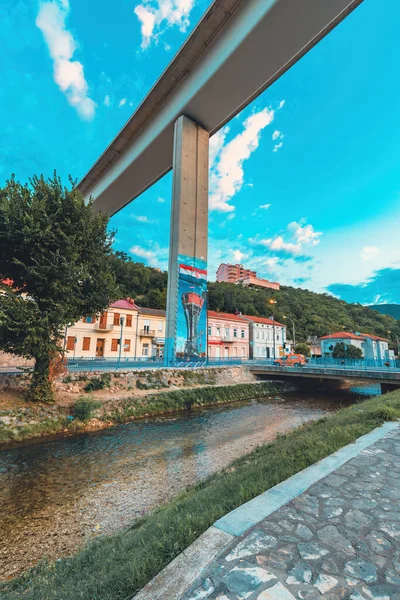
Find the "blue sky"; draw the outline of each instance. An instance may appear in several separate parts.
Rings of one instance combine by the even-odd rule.
[[[260,276],[286,284],[333,293],[347,300],[365,303],[400,302],[400,80],[398,74],[400,4],[395,0],[385,0],[385,11],[380,0],[365,0],[363,4],[304,58],[211,140],[209,274],[211,280],[221,261],[239,261],[257,270]],[[54,167],[65,180],[69,174],[80,179],[128,118],[177,51],[210,2],[206,0],[121,0],[111,5],[104,0],[53,0],[48,2],[3,0],[0,6],[0,34],[4,45],[0,60],[3,85],[0,89],[0,186],[12,172],[23,182],[34,173],[52,174]],[[110,225],[118,230],[115,247],[152,266],[166,268],[168,254],[171,175],[167,176],[113,218]]]

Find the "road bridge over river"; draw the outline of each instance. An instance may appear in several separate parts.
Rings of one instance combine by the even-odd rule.
[[[382,392],[390,391],[394,389],[400,388],[400,368],[393,366],[383,366],[341,365],[327,365],[311,364],[295,367],[277,366],[270,363],[256,361],[249,366],[250,370],[258,379],[279,378],[296,378],[326,380],[351,380],[375,382],[380,383],[382,388]]]

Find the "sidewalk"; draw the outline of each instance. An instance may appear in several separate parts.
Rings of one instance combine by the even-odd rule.
[[[134,600],[314,600],[400,600],[400,423],[387,423],[238,508],[219,520],[137,594]]]
[[[239,599],[258,600],[315,600],[322,597],[332,600],[346,599],[357,600],[400,600],[400,429],[397,428],[300,495],[269,516],[232,543],[204,573],[182,600],[235,600]]]

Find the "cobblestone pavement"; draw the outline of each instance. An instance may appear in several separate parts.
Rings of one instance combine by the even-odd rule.
[[[323,597],[329,600],[400,600],[400,431],[397,429],[365,450],[294,500],[285,505],[233,543],[181,600],[235,600],[239,599],[258,600],[313,600]]]

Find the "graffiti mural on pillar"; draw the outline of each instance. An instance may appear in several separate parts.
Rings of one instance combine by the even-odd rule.
[[[176,357],[206,357],[206,318],[207,266],[206,262],[201,259],[178,255],[178,291],[177,326]]]

